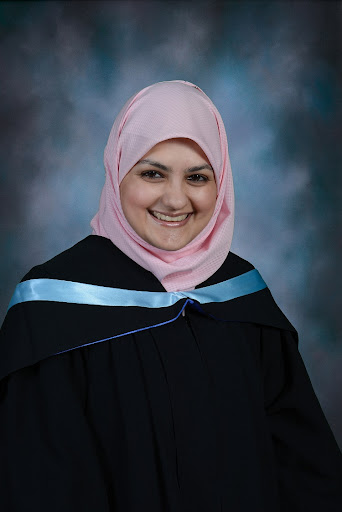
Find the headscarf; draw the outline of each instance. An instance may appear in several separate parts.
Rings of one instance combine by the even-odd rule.
[[[190,82],[176,80],[157,83],[143,89],[128,100],[118,115],[111,130],[104,154],[104,162],[106,173],[106,180],[101,194],[99,210],[91,221],[94,234],[108,238],[125,254],[145,269],[153,273],[167,291],[189,290],[207,279],[222,265],[228,254],[232,239],[234,219],[234,202],[233,183],[226,134],[222,119],[216,107],[201,89]],[[151,149],[158,143],[173,138],[187,138],[197,143],[205,153],[214,171],[217,189],[217,196],[215,210],[209,222],[199,234],[183,248],[172,252],[154,247],[144,240],[135,232],[126,219],[122,209],[120,198],[120,183],[133,166]]]

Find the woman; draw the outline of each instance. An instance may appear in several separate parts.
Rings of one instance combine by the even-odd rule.
[[[143,89],[126,103],[115,121],[105,151],[106,180],[101,196],[100,209],[92,221],[93,234],[53,259],[32,269],[17,287],[2,329],[0,431],[2,444],[0,510],[132,512],[297,511],[341,511],[341,455],[317,401],[297,349],[296,331],[277,307],[260,275],[250,264],[229,251],[233,229],[233,187],[224,125],[218,112],[207,96],[197,87],[186,81],[162,82]]]

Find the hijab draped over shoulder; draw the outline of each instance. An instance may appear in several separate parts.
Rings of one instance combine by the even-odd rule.
[[[207,279],[222,265],[228,254],[232,240],[234,219],[234,200],[233,183],[226,134],[222,119],[216,107],[201,89],[192,83],[177,80],[157,83],[143,89],[128,100],[118,115],[111,130],[104,154],[104,162],[106,173],[106,179],[101,195],[99,210],[91,221],[94,234],[108,238],[124,253],[141,266],[154,274],[167,291],[189,290]],[[188,138],[197,143],[205,153],[214,171],[217,187],[217,196],[215,209],[212,217],[207,225],[191,242],[181,249],[174,251],[162,250],[151,245],[140,237],[133,229],[125,218],[120,201],[120,183],[133,166],[151,149],[158,143],[173,138]]]

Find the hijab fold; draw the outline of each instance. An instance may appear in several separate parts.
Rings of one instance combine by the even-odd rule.
[[[124,253],[145,269],[153,273],[167,291],[179,291],[192,289],[207,279],[222,265],[228,254],[232,240],[234,220],[234,197],[232,176],[226,134],[222,119],[215,106],[200,88],[189,82],[177,80],[157,83],[143,89],[128,100],[118,115],[111,130],[104,154],[104,162],[106,173],[106,180],[101,194],[99,210],[91,221],[94,234],[108,238]],[[133,166],[151,149],[158,143],[173,138],[188,138],[197,143],[205,153],[214,170],[217,187],[217,198],[214,212],[207,226],[188,244],[184,248],[174,251],[162,250],[151,245],[140,237],[133,229],[125,218],[120,201],[120,183]]]

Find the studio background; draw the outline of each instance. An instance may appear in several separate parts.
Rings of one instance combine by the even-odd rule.
[[[263,276],[278,304],[299,331],[300,349],[317,395],[338,441],[342,448],[342,396],[341,231],[341,100],[342,2],[268,1],[170,2],[139,1],[70,2],[0,2],[1,104],[1,276],[0,319],[1,323],[16,284],[31,267],[47,260],[90,234],[89,222],[97,210],[104,179],[103,152],[114,118],[126,100],[138,90],[157,81],[183,79],[196,83],[209,95],[221,113],[226,126],[236,193],[236,222],[232,250],[255,265]]]

